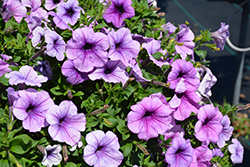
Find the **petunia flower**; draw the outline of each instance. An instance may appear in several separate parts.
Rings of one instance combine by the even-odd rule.
[[[165,156],[165,160],[169,165],[169,167],[181,167],[188,166],[192,163],[193,157],[193,149],[192,147],[189,139],[187,140],[183,139],[185,138],[177,137],[179,138],[174,138],[172,141],[172,145],[168,148],[166,153]]]
[[[46,91],[37,91],[34,89],[28,88],[30,89],[24,90],[19,90],[18,93],[18,97],[13,103],[13,113],[16,118],[23,121],[22,123],[23,127],[31,132],[38,132],[42,129],[41,128],[45,126],[45,117],[48,110],[48,109],[54,105],[54,102]]]
[[[207,142],[205,143],[213,142],[217,142],[219,138],[219,134],[222,132],[223,128],[223,127],[221,124],[223,117],[222,113],[219,110],[217,106],[216,108],[212,105],[205,105],[201,107],[197,115],[198,119],[198,120],[195,125],[195,136],[198,140],[203,141]]]
[[[166,132],[164,135],[164,140],[178,138],[176,137],[181,137],[183,138],[185,133],[184,129],[180,126],[182,125],[175,125],[175,126],[168,130]]]
[[[51,146],[51,145],[46,146],[45,150],[44,151],[44,156],[42,162],[41,161],[42,165],[43,165],[47,167],[52,167],[54,165],[59,165],[59,164],[62,160],[62,155],[60,154],[61,150],[61,146],[58,144],[59,145],[55,145]]]
[[[222,120],[221,123],[223,127],[222,131],[219,135],[219,140],[218,138],[217,144],[219,147],[220,148],[224,147],[225,146],[225,142],[229,140],[233,133],[234,128],[231,126],[230,125],[230,120],[228,116],[229,115],[225,115]]]
[[[193,33],[190,29],[190,28],[183,24],[182,24],[179,26],[180,30],[177,34],[176,37],[176,41],[181,44],[179,44],[175,45],[176,52],[180,54],[182,59],[187,59],[185,58],[189,55],[193,55],[194,51],[193,50],[195,46],[195,43],[193,42],[194,38],[194,34]],[[193,59],[193,57],[190,58]]]
[[[63,64],[61,68],[62,74],[68,78],[65,80],[73,85],[76,85],[81,83],[84,82],[84,81],[89,79],[88,74],[83,72],[78,71],[74,66],[74,65],[73,61],[69,60],[66,60]]]
[[[211,166],[210,160],[213,158],[213,154],[211,150],[206,146],[200,146],[196,148],[195,147],[194,152],[195,156],[193,156],[197,159],[193,160],[193,161],[191,165],[189,166],[192,167],[206,167]]]
[[[122,27],[123,23],[123,20],[126,19],[132,18],[135,14],[134,8],[130,5],[132,5],[132,1],[130,0],[111,0],[112,3],[110,7],[106,10],[104,16],[103,14],[103,18],[109,23],[112,22],[115,27],[118,28]]]
[[[88,77],[92,80],[102,79],[107,82],[112,83],[117,83],[122,82],[123,86],[126,83],[129,78],[127,73],[124,67],[123,67],[124,65],[119,61],[114,61],[110,60],[102,67],[96,68],[93,72],[88,75]]]
[[[212,149],[213,157],[220,156],[222,158],[224,155],[222,152],[220,148],[214,148]]]
[[[197,72],[193,66],[192,63],[181,59],[177,59],[172,63],[172,67],[171,71],[168,76],[168,81],[170,84],[170,88],[175,90],[175,92],[180,93],[182,93],[186,91],[187,90],[192,91],[196,91],[199,86],[200,82],[199,78],[196,76]]]
[[[45,36],[45,42],[47,43],[46,48],[47,50],[47,54],[52,57],[57,57],[55,58],[59,61],[62,61],[64,59],[64,55],[66,47],[66,44],[61,36],[54,31],[46,31]]]
[[[216,31],[215,32],[211,32],[211,38],[215,39],[214,40],[214,43],[216,43],[216,47],[220,49],[221,50],[223,50],[226,42],[226,37],[227,39],[230,35],[229,30],[229,25],[226,25],[226,24],[222,22],[221,25],[221,27]]]
[[[142,139],[147,141],[151,138],[157,137],[160,134],[164,135],[165,133],[168,129],[172,128],[171,124],[172,118],[170,115],[171,114],[173,110],[167,105],[162,103],[162,101],[158,98],[148,97],[146,97],[141,100],[143,101],[131,106],[131,110],[128,114],[127,118],[128,122],[127,126],[128,126],[129,130],[133,132],[138,134],[139,139]]]
[[[46,119],[47,121],[50,125],[48,129],[48,131],[53,140],[61,142],[65,142],[70,145],[73,146],[80,140],[81,136],[80,132],[85,130],[86,122],[86,118],[84,114],[83,113],[77,114],[77,108],[72,101],[63,100],[59,105],[59,106],[55,105],[51,106],[48,111],[46,115]]]
[[[105,166],[114,167],[118,167],[121,163],[123,159],[123,155],[119,150],[120,147],[117,136],[112,132],[110,131],[106,132],[106,135],[103,131],[99,130],[95,130],[87,134],[86,137],[87,144],[84,149],[84,154],[83,158],[88,165],[96,167],[101,167]]]
[[[3,11],[1,12],[5,13],[5,11],[7,12],[6,15],[3,16],[3,18],[5,22],[9,19],[10,19],[10,18],[13,14],[15,19],[19,24],[22,19],[22,18],[28,16],[26,15],[27,11],[26,7],[23,5],[22,4],[19,0],[4,0],[4,2],[2,6],[3,6]]]
[[[228,149],[231,154],[231,156],[230,157],[234,165],[235,164],[242,163],[243,159],[244,149],[240,142],[237,139],[233,138],[232,141],[233,144],[230,144],[228,147]]]
[[[31,38],[32,46],[34,47],[38,45],[42,40],[45,36],[46,32],[50,30],[49,29],[48,27],[41,28],[43,27],[36,27],[33,32],[32,31],[33,37]]]
[[[6,78],[9,78],[9,84],[12,85],[16,85],[24,83],[24,84],[32,86],[36,86],[41,87],[41,83],[46,82],[47,82],[48,78],[41,75],[38,75],[36,71],[31,67],[27,65],[20,67],[19,71],[13,71],[5,75]]]
[[[129,67],[131,67],[131,70],[129,76],[133,75],[136,79],[136,81],[141,82],[151,81],[144,78],[140,67],[138,62],[134,59],[133,59],[129,61]]]
[[[0,58],[0,77],[2,77],[5,73],[13,71],[9,68],[9,64]]]
[[[79,2],[76,0],[69,0],[66,2],[62,2],[57,8],[57,16],[61,18],[63,22],[64,21],[66,24],[70,23],[68,24],[74,25],[80,17],[80,11],[83,9],[79,6]]]
[[[137,41],[132,39],[132,36],[130,30],[127,28],[121,28],[116,31],[116,33],[112,28],[112,31],[108,34],[108,38],[111,46],[110,47],[108,54],[109,58],[112,60],[119,60],[123,62],[125,66],[128,66],[130,61],[134,58],[138,56],[140,49],[140,43]]]
[[[83,72],[89,72],[95,68],[93,67],[101,67],[107,63],[108,59],[107,51],[105,51],[109,48],[109,44],[107,36],[105,34],[98,32],[95,33],[92,28],[86,27],[82,27],[84,28],[79,28],[74,31],[73,32],[73,38],[68,41],[67,44],[66,54],[68,58],[69,59],[73,60],[75,68],[80,71]]]
[[[63,2],[63,0],[46,0],[45,3],[45,5],[44,5],[47,10],[51,10],[55,8]]]
[[[168,36],[172,34],[176,31],[177,27],[175,27],[172,23],[168,22],[165,24],[164,23],[161,27],[165,30],[163,31],[167,31],[168,32],[167,35]]]
[[[51,69],[50,65],[48,61],[37,61],[36,63],[39,65],[36,65],[35,64],[34,69],[45,76],[50,80],[53,78],[53,73]]]

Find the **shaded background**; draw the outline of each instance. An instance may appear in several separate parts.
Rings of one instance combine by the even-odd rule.
[[[191,29],[195,35],[199,35],[200,30],[209,29],[213,32],[218,30],[222,21],[229,25],[230,37],[231,42],[236,46],[240,46],[240,35],[243,11],[243,10],[240,4],[246,0],[157,0],[157,6],[162,8],[159,12],[164,12],[165,14],[166,22],[170,22],[176,25],[184,23],[188,21]],[[208,51],[207,60],[211,61],[210,68],[218,80],[214,87],[212,89],[213,96],[212,97],[212,101],[217,102],[221,104],[225,101],[232,103],[235,78],[237,74],[237,62],[239,58],[239,54],[226,45],[223,51],[213,52],[205,47],[201,48]],[[247,52],[244,64],[242,81],[241,86],[240,104],[245,104],[250,103],[250,52]],[[237,167],[245,167],[250,166],[250,142],[243,139],[240,139],[245,149],[243,164],[233,166]],[[250,47],[250,11],[247,16],[248,26],[246,30],[248,32],[244,35],[246,38],[246,47]],[[248,114],[250,114],[249,110],[245,110]]]

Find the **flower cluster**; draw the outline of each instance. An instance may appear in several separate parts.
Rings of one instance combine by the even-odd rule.
[[[1,3],[2,9],[1,27],[1,38],[0,77],[1,92],[0,111],[0,123],[2,128],[0,134],[3,138],[0,149],[2,153],[0,162],[18,166],[31,166],[37,164],[50,167],[54,165],[69,166],[87,165],[96,167],[109,166],[113,167],[124,166],[162,166],[211,166],[217,164],[226,165],[242,162],[244,149],[238,140],[232,136],[234,129],[231,125],[230,118],[234,108],[224,113],[218,105],[214,105],[210,98],[212,94],[211,89],[217,80],[207,65],[204,55],[200,55],[199,46],[204,46],[206,42],[215,50],[222,49],[229,34],[228,30],[229,26],[222,23],[220,29],[213,33],[205,31],[196,37],[187,24],[181,24],[177,27],[161,18],[155,13],[154,1],[106,0],[81,2],[77,0],[45,0],[44,4],[39,0],[5,0]],[[213,38],[215,44],[210,43]],[[9,161],[6,157],[12,157]]]

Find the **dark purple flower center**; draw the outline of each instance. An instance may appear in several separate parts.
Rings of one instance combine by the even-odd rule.
[[[146,111],[144,115],[144,117],[148,117],[152,115],[153,113],[154,112]]]
[[[92,49],[93,45],[89,43],[86,43],[84,47],[83,47],[85,50]]]
[[[56,4],[60,3],[60,0],[53,0],[53,3]]]
[[[95,152],[99,151],[104,147],[102,146],[98,146],[98,147]]]
[[[175,154],[178,154],[182,152],[183,150],[182,149],[178,149]]]
[[[116,45],[116,49],[120,49],[118,48],[120,47],[122,42],[117,43],[114,45]]]
[[[210,121],[212,119],[207,119],[209,118],[205,119],[205,120],[202,125],[207,125]]]
[[[112,73],[113,70],[108,68],[106,68],[104,72],[105,74],[109,74]]]
[[[122,14],[124,13],[124,10],[123,5],[118,6],[116,5],[115,4],[116,9]]]
[[[182,78],[185,74],[186,73],[180,72],[177,78]]]
[[[71,16],[75,13],[72,7],[68,9],[65,10],[67,10],[67,14]]]
[[[35,107],[31,104],[30,104],[26,110],[29,114]]]
[[[65,117],[63,117],[59,119],[59,124],[60,124],[64,121]]]
[[[179,99],[183,97],[184,95],[184,93],[177,93],[177,96]]]

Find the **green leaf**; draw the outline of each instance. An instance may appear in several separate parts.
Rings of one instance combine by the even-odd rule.
[[[50,90],[53,94],[57,96],[62,95],[63,95],[63,93],[58,91],[56,91],[60,89],[59,86],[57,86],[50,89]]]
[[[91,117],[87,119],[87,121],[86,126],[89,127],[93,127],[97,125],[100,121],[100,120],[94,117]]]
[[[126,157],[131,153],[133,146],[133,144],[131,143],[126,143],[126,145],[122,146],[121,149],[123,152],[124,157]]]
[[[94,27],[95,30],[100,29],[104,27],[108,27],[106,23],[100,23]]]
[[[73,96],[83,96],[85,94],[81,91],[76,92],[78,93],[73,94]]]
[[[9,167],[9,161],[6,159],[1,159],[0,162],[0,166],[3,167]]]
[[[22,37],[20,33],[18,33],[17,36],[17,42],[19,47],[23,46],[22,45]]]
[[[18,129],[14,129],[14,130],[8,133],[8,139],[11,140],[12,140],[12,139],[16,133],[20,131],[22,128],[22,127],[21,125]]]
[[[157,60],[159,60],[162,56],[163,58],[163,54],[160,52],[156,52],[153,54],[151,55]]]
[[[0,83],[1,83],[6,86],[10,85],[7,83],[9,83],[9,79],[4,77],[6,76],[4,75],[0,77]]]
[[[36,141],[31,138],[27,135],[26,134],[22,134],[17,136],[12,140],[11,139],[9,150],[14,153],[19,154],[23,154],[27,152],[32,148],[36,146],[39,141]]]
[[[202,58],[205,59],[207,55],[207,51],[203,50],[194,50],[197,55]]]

